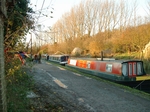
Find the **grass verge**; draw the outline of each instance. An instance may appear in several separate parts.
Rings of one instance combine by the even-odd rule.
[[[27,98],[27,92],[31,90],[33,86],[33,82],[31,77],[30,77],[25,73],[23,68],[18,66],[14,66],[9,69],[8,70],[6,77],[6,81],[7,85],[6,88],[7,92],[6,90],[7,100],[7,108],[8,112],[32,112],[32,109],[30,107],[30,101],[28,100],[31,100]]]

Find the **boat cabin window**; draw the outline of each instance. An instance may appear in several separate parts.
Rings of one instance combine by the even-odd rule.
[[[112,64],[107,64],[106,67],[106,71],[108,72],[112,72]]]
[[[130,77],[138,75],[139,77],[139,75],[143,75],[143,71],[142,66],[143,68],[142,64],[143,66],[142,62],[131,62],[127,63],[123,63],[122,66],[122,72],[123,76],[132,76]]]
[[[122,72],[123,76],[128,76],[128,74],[127,69],[128,71],[127,67],[127,63],[123,63],[122,68]]]
[[[141,62],[137,62],[137,75],[142,75],[143,71],[142,73],[142,63]]]
[[[69,56],[62,56],[60,60],[61,62],[64,61],[68,61]]]

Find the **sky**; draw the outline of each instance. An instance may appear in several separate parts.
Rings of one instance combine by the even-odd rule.
[[[50,29],[48,28],[54,25],[57,21],[64,13],[69,12],[72,7],[80,3],[83,0],[30,0],[30,4],[29,5],[37,14],[36,13],[35,19],[37,23],[38,24],[43,25],[40,27],[45,30]],[[29,42],[31,38],[31,34],[29,32],[26,36],[27,38],[26,42],[28,43]],[[32,36],[33,40],[36,40],[36,38],[35,34],[32,33]],[[39,11],[42,10],[42,12],[39,16]],[[43,14],[48,15],[48,17],[41,15]],[[38,21],[36,18],[39,18]],[[54,18],[49,17],[51,16]],[[53,13],[50,12],[53,11]]]
[[[42,9],[43,13],[47,15],[49,15],[49,17],[42,17],[39,18],[38,23],[43,25],[47,27],[48,26],[52,26],[65,12],[69,12],[70,9],[74,6],[80,3],[83,0],[30,0],[30,7],[32,7],[35,11],[39,12],[38,11]],[[49,12],[52,11],[53,11],[53,13]],[[51,15],[53,18],[50,17]],[[42,16],[42,14],[40,15]]]

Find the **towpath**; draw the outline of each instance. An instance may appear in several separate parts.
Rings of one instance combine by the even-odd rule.
[[[59,112],[57,111],[64,112],[150,112],[150,99],[146,97],[142,94],[134,92],[134,93],[122,87],[116,85],[112,83],[106,81],[93,79],[67,70],[63,68],[56,66],[53,65],[44,61],[40,64],[36,64],[31,68],[27,67],[26,72],[34,79],[35,83],[35,88],[33,89],[34,93],[38,96],[37,98],[33,98],[32,97],[31,102],[35,111],[36,112]]]

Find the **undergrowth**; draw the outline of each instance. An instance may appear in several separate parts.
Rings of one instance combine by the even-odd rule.
[[[144,68],[146,73],[149,74],[150,74],[150,60],[143,60],[144,64]]]
[[[7,100],[7,108],[8,112],[31,112],[29,99],[27,97],[27,93],[30,89],[31,90],[33,82],[29,76],[25,73],[20,63],[18,61],[20,60],[12,60],[12,63],[8,63],[6,66],[6,84],[7,82],[6,88],[7,92],[6,90]]]

